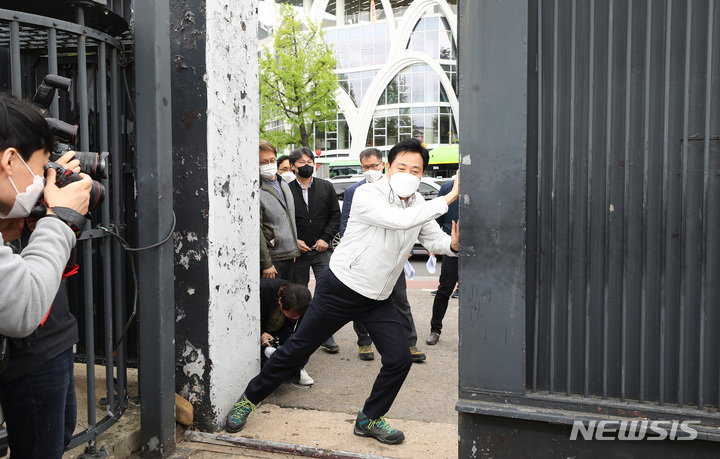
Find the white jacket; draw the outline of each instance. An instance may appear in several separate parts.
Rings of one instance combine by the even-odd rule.
[[[457,256],[450,250],[451,237],[442,231],[435,219],[449,210],[445,198],[441,197],[426,202],[420,193],[416,193],[405,203],[391,190],[388,179],[384,176],[379,181],[359,187],[355,192],[346,229],[342,239],[332,255],[329,266],[336,277],[344,284],[356,292],[368,298],[382,300],[389,297],[413,246],[418,240],[429,252],[453,256]]]

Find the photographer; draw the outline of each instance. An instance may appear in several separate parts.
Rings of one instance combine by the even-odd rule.
[[[274,352],[274,348],[283,344],[294,332],[307,309],[311,299],[311,294],[307,287],[297,284],[293,284],[283,279],[271,278],[262,278],[260,282],[261,324],[261,344],[263,363]],[[301,385],[312,385],[314,382],[305,369],[306,360],[299,372],[288,381],[295,382]]]
[[[9,247],[0,247],[0,277],[3,291],[0,297],[0,334],[15,337],[23,337],[33,332],[47,314],[52,301],[59,288],[62,273],[76,240],[75,235],[68,225],[54,216],[53,207],[66,207],[84,215],[87,211],[92,182],[89,176],[82,174],[83,180],[59,189],[55,184],[55,171],[48,171],[47,184],[43,186],[43,168],[48,161],[54,140],[45,120],[33,105],[3,93],[0,97],[0,231],[3,242],[18,239],[24,225],[24,220],[43,193],[48,206],[47,217],[40,220],[27,246],[20,255],[14,255]]]
[[[77,340],[77,325],[69,310],[67,292],[61,281],[66,264],[76,241],[77,226],[60,219],[56,212],[86,214],[92,180],[84,173],[79,181],[58,189],[54,170],[43,171],[55,142],[46,121],[34,106],[10,95],[0,94],[0,242],[0,274],[2,293],[0,297],[0,333],[16,339],[10,339],[10,355],[7,369],[0,376],[0,400],[5,416],[13,458],[60,458],[74,430],[76,405],[73,376],[72,346]],[[17,254],[4,242],[18,239],[24,227],[35,228],[26,246]],[[35,223],[25,219],[43,194],[48,214]],[[71,169],[78,167],[70,152],[56,162]]]

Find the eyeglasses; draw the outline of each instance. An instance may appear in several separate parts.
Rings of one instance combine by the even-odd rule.
[[[278,168],[278,173],[282,173],[291,171],[291,168],[289,167],[281,167],[283,168]]]
[[[301,167],[307,165],[313,165],[313,162],[311,161],[307,161],[299,160],[294,163],[294,165],[297,167]]]
[[[282,307],[282,304],[280,304],[280,307],[283,314],[287,319],[294,321],[298,319],[303,315],[301,314],[290,312],[286,310]]]
[[[272,159],[261,161],[260,161],[259,165],[262,166],[275,163],[277,162],[276,158],[272,158]]]
[[[378,169],[376,168],[382,165],[382,162],[379,162],[381,163],[367,165],[363,165],[362,168],[363,171],[367,171],[371,169]]]

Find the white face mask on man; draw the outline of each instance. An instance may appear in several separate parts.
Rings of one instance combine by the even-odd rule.
[[[260,176],[266,179],[272,179],[277,173],[277,163],[271,163],[260,166]]]
[[[395,173],[390,176],[390,186],[395,193],[402,198],[407,198],[414,194],[418,189],[421,181],[420,178],[408,173]]]
[[[292,171],[286,171],[279,175],[283,178],[282,179],[287,183],[289,183],[294,180],[295,180],[296,176],[295,175]]]
[[[20,193],[13,181],[11,177],[7,176],[17,194],[12,209],[6,214],[0,213],[0,219],[24,218],[30,215],[32,209],[43,194],[45,184],[43,176],[35,175],[20,155],[17,156],[34,177],[33,183],[28,186],[24,192]]]
[[[365,172],[364,170],[363,175],[368,183],[373,183],[380,179],[382,176],[382,171],[380,171],[371,169],[366,171]]]

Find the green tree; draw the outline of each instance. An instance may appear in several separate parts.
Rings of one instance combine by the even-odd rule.
[[[319,24],[309,23],[303,26],[298,19],[294,9],[287,5],[281,5],[281,24],[274,32],[273,48],[264,47],[262,55],[259,61],[261,114],[260,125],[260,134],[280,148],[289,144],[298,144],[309,147],[313,123],[321,121],[330,121],[330,126],[333,130],[337,112],[337,104],[334,98],[334,93],[338,87],[337,77],[333,71],[336,65],[334,54],[324,40],[323,30]],[[274,129],[270,126],[279,119],[285,122],[285,129]]]

